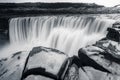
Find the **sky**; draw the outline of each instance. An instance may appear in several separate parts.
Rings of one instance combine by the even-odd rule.
[[[120,0],[0,0],[0,2],[5,2],[3,3],[8,2],[14,2],[18,3],[25,2],[68,2],[81,3],[79,2],[86,3],[97,3],[95,4],[103,5],[107,7],[110,7],[120,4]]]

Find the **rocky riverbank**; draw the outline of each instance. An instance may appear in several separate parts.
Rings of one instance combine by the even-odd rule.
[[[99,68],[97,66],[94,66],[94,69],[92,68],[92,69],[91,68],[88,68],[88,66],[92,66],[95,64],[91,63],[92,64],[87,66],[87,68],[86,67],[84,68],[85,70],[84,74],[85,74],[85,77],[89,78],[85,80],[118,80],[120,78],[119,76],[120,76],[120,24],[119,23],[115,23],[115,24],[114,23],[112,28],[108,28],[108,33],[106,37],[96,42],[95,44],[89,46],[86,46],[85,48],[82,48],[79,50],[79,57],[81,60],[86,60],[84,61],[84,64],[90,64],[90,61],[94,61],[95,63],[107,70],[107,71],[103,70]],[[90,61],[87,61],[87,60],[90,60]],[[87,60],[85,58],[87,58]],[[90,75],[90,73],[92,74]],[[96,70],[98,70],[96,71]],[[101,77],[100,77],[101,76]],[[100,77],[100,78],[99,77]]]

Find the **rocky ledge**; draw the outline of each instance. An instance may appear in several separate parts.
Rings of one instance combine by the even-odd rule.
[[[46,77],[38,76],[40,77],[34,76],[34,78],[27,78],[27,80],[53,80],[49,78],[53,77],[57,77],[55,76],[59,74],[57,74],[60,68],[61,71],[64,68],[60,66],[64,64],[63,63],[68,57],[64,53],[54,49],[42,47],[35,47],[30,51],[23,51],[15,53],[12,55],[6,58],[0,60],[0,80],[21,80],[21,76],[23,78],[25,76],[29,74],[30,75],[35,74],[36,76],[36,74],[47,76],[45,75],[49,76],[45,78]],[[61,74],[60,72],[59,75]],[[51,71],[51,75],[50,73]],[[37,78],[39,79],[36,79]]]
[[[80,49],[79,52],[79,57],[82,61],[83,59],[83,64],[87,64],[86,67],[83,67],[85,71],[84,74],[85,74],[84,76],[89,79],[85,79],[88,80],[119,80],[120,78],[120,26],[119,22],[116,22],[117,23],[113,24],[113,27],[112,28],[108,28],[108,33],[105,38],[102,39],[96,42],[95,44],[88,46],[85,47]],[[100,68],[99,67],[94,65],[94,63],[95,63],[104,68],[104,70]],[[82,74],[83,76],[83,73]]]

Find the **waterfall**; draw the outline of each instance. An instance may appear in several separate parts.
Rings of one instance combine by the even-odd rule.
[[[106,30],[107,28],[112,26],[113,21],[108,19],[103,19],[94,17],[76,16],[65,16],[59,15],[61,16],[56,15],[58,16],[49,16],[31,17],[23,17],[15,18],[11,19],[9,25],[9,29],[10,43],[13,44],[22,44],[23,46],[26,44],[33,46],[31,47],[38,46],[43,46],[57,49],[66,53],[70,56],[75,55],[77,55],[78,50],[82,47],[87,46],[85,45],[91,44],[100,39],[106,34]]]

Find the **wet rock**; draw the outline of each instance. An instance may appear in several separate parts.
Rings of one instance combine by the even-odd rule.
[[[120,22],[117,22],[113,24],[112,28],[109,28],[107,29],[108,33],[106,37],[111,40],[113,40],[117,42],[120,42]]]
[[[117,77],[120,76],[120,44],[118,42],[111,40],[110,40],[106,38],[103,39],[98,41],[97,40],[96,44],[90,46],[84,47],[86,48],[81,48],[79,51],[79,55],[80,59],[84,61],[84,64],[88,64],[85,66],[89,66],[95,69],[96,70],[102,71],[103,72],[108,73],[110,74],[105,77],[107,78],[103,80],[115,80],[115,77],[117,79],[116,80],[118,79]],[[96,75],[98,74],[94,75],[94,78]],[[83,60],[85,59],[86,61]],[[98,80],[97,78],[96,80]]]
[[[20,52],[18,53],[20,54],[16,53],[4,59],[1,59],[0,64],[0,80],[20,80],[24,66],[26,58],[28,54],[28,52]],[[18,57],[22,57],[20,58],[18,60]]]
[[[113,24],[112,28],[108,28],[107,31],[108,29],[108,33],[106,37],[98,41],[94,44],[90,46],[86,46],[85,48],[81,48],[79,51],[79,56],[81,60],[82,60],[84,64],[88,64],[85,66],[89,66],[93,67],[93,68],[103,72],[105,72],[115,76],[120,76],[120,43],[119,45],[120,41],[120,22],[117,22]]]
[[[120,42],[120,30],[119,32],[120,28],[118,31],[116,28],[110,28],[106,29],[108,30],[107,38],[111,40],[113,40],[117,42]]]
[[[85,67],[82,69],[80,67],[79,71],[79,75],[80,79],[78,80],[119,80],[120,78],[120,76],[115,75],[103,72],[99,70],[94,69],[93,67],[87,67],[89,66]],[[83,71],[83,69],[84,69],[84,70]]]
[[[79,52],[79,57],[82,59],[80,60],[85,59],[87,58],[86,62],[83,63],[86,64],[87,68],[86,70],[86,67],[83,67],[84,70],[83,71],[79,71],[81,74],[80,75],[84,76],[82,75],[87,76],[82,78],[84,79],[80,79],[83,80],[85,79],[88,80],[118,80],[120,77],[120,64],[110,58],[111,59],[105,58],[110,56],[107,56],[110,54],[108,53],[107,53],[102,49],[95,46],[89,46],[85,48],[82,48]],[[112,57],[116,60],[120,59],[113,56]],[[80,55],[84,55],[84,57],[82,56]],[[89,78],[87,79],[85,78]]]
[[[33,49],[29,54],[29,59],[28,57],[27,62],[26,64],[24,73],[28,75],[29,74],[30,76],[30,73],[35,74],[39,74],[51,73],[53,76],[53,74],[56,75],[58,74],[60,69],[62,65],[68,57],[68,56],[66,55],[62,52],[58,51],[54,49],[42,47],[37,47],[33,48]],[[36,72],[36,69],[39,69],[37,70]],[[42,71],[38,71],[39,70],[41,70]],[[51,74],[47,75],[49,76]]]
[[[82,56],[80,56],[84,54],[84,56],[87,56],[90,61],[91,58],[91,61],[94,61],[94,64],[89,61],[85,63],[89,64],[87,63],[91,64],[90,63],[92,64],[87,66],[91,66],[98,70],[113,74],[118,75],[120,75],[120,64],[116,62],[120,61],[119,60],[119,58],[117,58],[111,55],[107,52],[98,50],[99,51],[94,51],[96,50],[96,46],[94,49],[94,46],[90,47],[92,46],[84,48],[79,51],[79,55],[80,59]],[[96,64],[98,65],[93,65]]]
[[[90,53],[86,52],[86,50],[84,49],[80,49],[79,52],[79,56],[82,66],[89,66],[101,71],[109,73],[112,73],[110,71],[106,69],[101,65],[98,64],[100,63],[98,63],[93,59],[89,57],[89,54]],[[98,55],[96,54],[95,54],[96,56]],[[88,54],[87,56],[86,54],[87,54]]]
[[[61,77],[62,73],[61,75],[62,70],[64,73],[64,66],[68,65],[69,61],[68,63],[64,63],[66,60],[67,62],[68,56],[58,50],[44,47],[36,47],[34,48],[30,51],[24,51],[18,52],[10,56],[5,59],[1,59],[0,62],[0,80],[20,80],[22,77],[24,72],[28,70],[29,73],[28,74],[30,73],[35,74],[35,75],[31,77],[33,78],[29,77],[27,77],[29,78],[25,80],[34,80],[32,79],[39,80],[52,80],[54,79],[50,79],[52,75],[54,78],[54,76],[58,77],[60,75]],[[37,75],[36,77],[36,74],[40,76],[38,77]],[[67,67],[68,69],[68,66]],[[32,71],[33,70],[35,71]],[[45,72],[47,73],[44,73]],[[44,77],[41,77],[42,76]],[[36,79],[37,78],[39,79]]]

